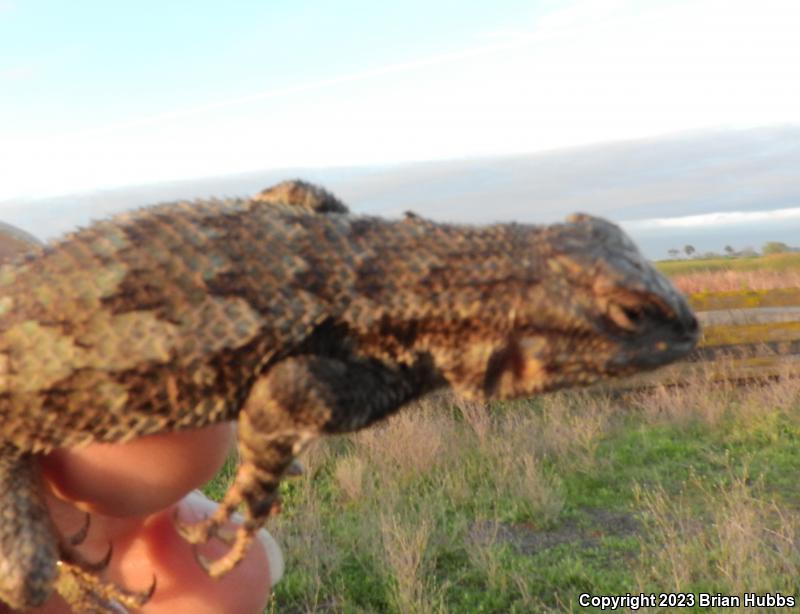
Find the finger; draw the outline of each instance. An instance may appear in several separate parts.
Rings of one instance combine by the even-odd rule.
[[[58,496],[73,502],[91,512],[117,516],[141,516],[148,515],[173,504],[189,492],[210,480],[222,466],[234,439],[233,428],[231,424],[221,424],[195,430],[143,437],[124,444],[94,444],[83,448],[59,450],[45,457],[42,461],[44,476]]]
[[[283,557],[274,539],[262,530],[242,561],[235,569],[219,580],[211,579],[197,564],[194,549],[177,534],[173,519],[176,510],[172,508],[146,519],[128,518],[113,518],[97,515],[92,516],[92,528],[86,541],[77,548],[82,555],[93,560],[102,558],[111,539],[114,543],[114,552],[108,567],[102,576],[108,581],[132,591],[146,591],[155,576],[157,582],[155,594],[141,610],[141,614],[212,614],[261,614],[266,606],[272,587],[282,576],[284,568]],[[187,522],[197,521],[212,513],[217,504],[194,491],[178,504],[178,517]],[[70,531],[80,527],[82,514],[61,500],[54,500],[51,509],[55,518],[70,525]],[[223,555],[228,547],[219,541],[214,540],[200,547],[200,554],[213,559]],[[69,610],[60,598],[56,596],[36,614],[67,614]]]
[[[154,572],[158,582],[156,592],[151,600],[142,610],[142,614],[159,614],[168,612],[176,614],[210,614],[214,613],[239,614],[260,614],[266,606],[273,585],[283,573],[283,560],[277,545],[265,531],[249,550],[243,561],[235,569],[219,580],[211,579],[196,562],[193,547],[182,539],[176,532],[173,520],[174,511],[170,510],[150,518],[139,533],[121,541],[117,566],[109,575],[119,578],[125,585],[139,588],[148,586]],[[186,522],[198,521],[212,512],[216,505],[198,493],[191,493],[178,506],[178,516]],[[217,558],[225,553],[227,545],[213,540],[200,547],[200,554],[210,558]],[[144,557],[150,564],[145,568],[140,564]]]

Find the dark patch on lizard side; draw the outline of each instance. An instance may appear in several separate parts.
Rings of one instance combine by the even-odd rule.
[[[355,350],[353,333],[345,323],[330,317],[317,324],[306,338],[297,343],[285,356],[293,356],[309,354],[347,360],[353,358]]]
[[[516,378],[521,377],[524,367],[524,361],[521,349],[515,339],[509,339],[506,344],[494,351],[487,362],[483,386],[483,392],[488,397],[492,396],[496,391],[499,385],[502,375],[507,372],[511,372]]]
[[[377,335],[379,338],[392,339],[401,347],[410,349],[414,346],[419,336],[421,324],[417,319],[410,320],[396,321],[386,314],[384,314],[379,321]]]
[[[171,284],[173,281],[160,276],[154,275],[152,271],[139,269],[128,270],[112,295],[102,298],[101,303],[111,314],[116,315],[132,311],[139,311],[146,310],[151,311],[160,319],[169,319],[168,314],[173,311],[167,305],[170,298],[175,296],[175,288],[167,288],[164,284]]]

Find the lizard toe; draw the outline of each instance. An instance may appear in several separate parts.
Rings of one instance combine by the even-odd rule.
[[[230,544],[230,548],[226,554],[215,560],[211,560],[199,553],[196,545],[194,549],[194,554],[198,563],[206,572],[211,577],[216,579],[225,575],[236,567],[244,558],[258,528],[257,526],[249,524],[239,526],[236,530],[234,538]]]
[[[175,528],[178,533],[184,540],[193,545],[198,545],[206,543],[213,537],[217,537],[221,523],[227,519],[227,515],[219,520],[216,513],[199,521],[188,522],[181,519],[177,507],[172,517]]]
[[[156,589],[156,579],[154,578],[149,588],[143,591],[131,591],[110,583],[102,581],[95,573],[84,568],[80,565],[70,562],[60,561],[58,565],[59,575],[55,585],[56,590],[72,609],[77,612],[95,612],[99,614],[119,614],[128,610],[140,608],[150,600]]]

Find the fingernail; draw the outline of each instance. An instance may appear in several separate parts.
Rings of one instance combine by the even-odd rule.
[[[182,522],[198,522],[204,519],[214,511],[219,504],[208,498],[200,490],[195,490],[186,495],[183,500],[179,503],[179,517]]]
[[[193,491],[184,498],[180,505],[180,519],[184,522],[196,522],[200,521],[212,513],[219,504],[207,498],[201,491]],[[281,549],[271,534],[265,529],[260,529],[256,534],[257,539],[263,547],[267,557],[269,569],[270,581],[272,586],[278,583],[284,574],[285,568],[284,558]],[[236,512],[230,517],[234,522],[241,523],[244,519]]]
[[[264,547],[268,559],[270,574],[270,580],[273,587],[281,580],[285,570],[285,565],[282,552],[278,544],[271,534],[265,529],[260,529],[256,535],[258,539]]]

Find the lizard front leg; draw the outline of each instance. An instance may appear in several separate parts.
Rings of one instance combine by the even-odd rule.
[[[279,507],[278,487],[281,479],[294,458],[308,442],[321,433],[354,431],[394,412],[407,402],[426,392],[435,382],[424,365],[413,367],[390,367],[376,361],[355,359],[350,361],[335,358],[308,355],[288,358],[275,365],[255,382],[239,416],[239,449],[241,461],[235,480],[215,513],[204,521],[190,525],[178,523],[178,529],[187,541],[200,545],[215,535],[232,545],[227,554],[214,562],[199,560],[211,576],[220,577],[232,569],[243,557],[255,533]],[[224,533],[221,527],[242,503],[244,519],[233,535]]]

